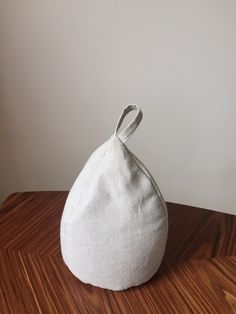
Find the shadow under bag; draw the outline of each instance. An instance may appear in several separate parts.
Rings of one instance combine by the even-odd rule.
[[[138,126],[142,119],[142,112],[138,106],[133,104],[127,106],[120,117],[114,134],[91,155],[73,185],[68,196],[62,216],[60,234],[62,255],[65,263],[73,274],[82,281],[103,288],[114,290],[121,290],[144,283],[156,273],[161,263],[165,249],[168,231],[168,216],[165,202],[154,179],[145,167],[127,147],[125,143]],[[137,114],[127,127],[118,134],[119,129],[125,116],[132,110],[137,110]]]

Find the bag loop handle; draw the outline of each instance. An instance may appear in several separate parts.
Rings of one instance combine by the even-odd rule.
[[[117,125],[115,131],[115,135],[119,137],[122,142],[125,143],[128,139],[134,132],[142,120],[143,114],[140,108],[135,104],[130,104],[126,106],[121,115],[117,123]],[[120,132],[119,135],[117,133],[124,119],[129,112],[133,111],[134,110],[138,110],[137,114],[134,118],[123,131]]]

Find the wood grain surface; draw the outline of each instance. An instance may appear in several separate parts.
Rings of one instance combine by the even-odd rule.
[[[60,251],[59,232],[60,219],[68,192],[28,192],[11,194],[1,206],[0,218],[0,313],[28,313],[32,314],[37,313],[158,313],[220,313],[224,314],[236,312],[236,216],[176,204],[168,203],[169,221],[169,235],[166,252],[161,268],[151,280],[143,285],[120,292],[114,292],[94,287],[81,282],[71,274],[63,262]]]

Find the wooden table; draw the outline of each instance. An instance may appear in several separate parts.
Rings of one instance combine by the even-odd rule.
[[[60,251],[59,238],[59,224],[64,205],[68,192],[28,192],[11,194],[1,206],[0,217],[0,230],[1,234],[0,243],[0,313],[28,313],[32,314],[39,313],[133,313],[182,313],[236,313],[236,216],[229,215],[187,206],[168,203],[169,217],[169,235],[166,252],[161,268],[155,276],[147,283],[140,286],[120,292],[114,292],[97,288],[84,284],[74,277],[63,263]]]

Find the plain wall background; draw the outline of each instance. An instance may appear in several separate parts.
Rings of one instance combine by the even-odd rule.
[[[236,4],[235,0],[217,1],[151,1],[127,0],[116,1],[66,0],[60,1],[2,0],[0,4],[0,127],[1,153],[0,157],[1,177],[1,201],[9,193],[28,190],[68,190],[92,151],[113,133],[117,120],[124,106],[129,103],[139,103],[144,113],[144,119],[139,128],[127,144],[144,163],[157,180],[166,200],[229,212],[236,213]]]

